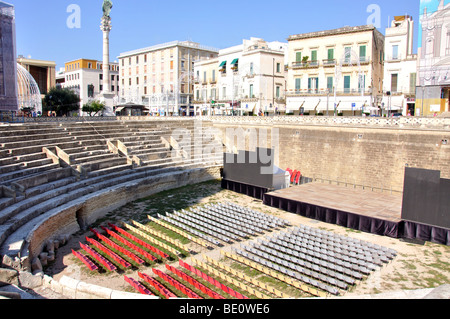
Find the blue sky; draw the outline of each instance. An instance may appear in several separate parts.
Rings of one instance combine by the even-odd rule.
[[[271,1],[265,0],[253,1],[239,0],[215,1],[207,0],[184,1],[112,0],[114,6],[111,14],[113,27],[110,38],[111,61],[116,60],[120,53],[175,40],[189,40],[220,49],[240,44],[244,38],[259,37],[269,41],[284,41],[293,34],[325,30],[348,26],[365,25],[373,12],[367,12],[368,5],[375,4],[380,8],[380,32],[384,33],[390,17],[407,14],[412,15],[418,28],[420,0],[322,0],[318,1],[284,0]],[[15,6],[16,12],[17,53],[37,59],[56,61],[58,68],[64,66],[64,62],[81,58],[102,59],[102,34],[100,30],[100,21],[102,14],[102,0],[5,0]],[[80,28],[69,28],[66,21],[72,13],[66,10],[71,3],[80,7]]]

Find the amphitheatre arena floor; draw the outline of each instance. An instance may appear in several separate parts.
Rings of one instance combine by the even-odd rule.
[[[99,229],[99,226],[112,222],[135,220],[145,224],[148,222],[147,215],[183,209],[208,203],[231,202],[262,212],[280,217],[289,221],[295,226],[301,224],[342,235],[377,244],[397,251],[397,256],[392,260],[347,291],[343,296],[350,297],[367,294],[374,294],[404,290],[431,288],[450,283],[450,247],[427,242],[408,241],[380,236],[356,231],[339,226],[313,220],[264,205],[262,201],[243,195],[222,189],[219,181],[212,181],[165,192],[131,203],[110,213],[103,219],[98,221],[93,227]],[[139,279],[136,270],[127,270],[123,272],[91,272],[78,260],[71,254],[71,249],[79,249],[79,242],[86,243],[85,236],[94,237],[90,231],[80,232],[74,235],[68,243],[57,250],[56,259],[44,269],[46,274],[58,280],[63,276],[68,276],[92,284],[117,290],[136,292],[123,278],[124,274],[135,279]],[[264,276],[244,266],[225,258],[220,254],[220,250],[231,251],[231,245],[208,250],[190,242],[196,254],[186,257],[185,261],[189,263],[191,257],[202,260],[204,254],[256,278],[260,279]],[[269,281],[270,285],[296,298],[312,297],[297,289],[275,281]],[[151,268],[165,269],[165,262],[144,268],[138,270],[143,273],[152,274]],[[54,299],[61,298],[48,291],[35,291],[45,298]],[[174,260],[170,263],[177,267],[178,261]],[[240,242],[231,244],[239,246]]]

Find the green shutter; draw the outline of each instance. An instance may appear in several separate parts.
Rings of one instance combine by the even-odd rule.
[[[296,52],[296,62],[301,62],[302,60],[302,52]]]
[[[334,60],[334,49],[328,49],[328,60]]]
[[[301,80],[300,78],[296,78],[295,81],[295,89],[296,91],[300,91],[301,89]]]
[[[328,77],[327,80],[327,90],[328,88],[331,92],[333,89],[333,77]]]
[[[313,50],[311,53],[311,61],[317,61],[317,50]]]
[[[344,92],[348,93],[350,91],[350,87],[351,77],[349,76],[345,76],[344,79]]]
[[[365,46],[360,46],[360,57],[365,58],[366,56],[366,46],[364,45]]]

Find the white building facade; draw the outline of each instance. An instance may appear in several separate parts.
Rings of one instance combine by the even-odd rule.
[[[201,111],[200,114],[223,115],[237,115],[268,114],[284,113],[285,105],[286,74],[285,70],[287,43],[277,42],[268,42],[258,38],[251,38],[247,40],[243,40],[243,44],[220,50],[217,59],[206,61],[199,61],[194,64],[195,73],[194,102]]]
[[[418,51],[418,62],[416,96],[416,115],[429,116],[436,116],[445,113],[446,115],[450,114],[450,4],[448,0],[422,0],[421,4]]]
[[[84,104],[96,100],[100,100],[100,95],[103,90],[103,62],[95,60],[85,59],[79,59],[65,63],[64,80],[61,86],[64,88],[69,88],[78,94],[80,98],[80,109],[79,114],[84,114],[81,110]],[[118,105],[118,99],[120,86],[119,85],[120,81],[119,76],[119,65],[116,63],[110,63],[110,86],[111,84],[110,92],[115,95],[114,104]],[[63,76],[59,73],[59,77]]]
[[[313,115],[317,114],[330,115],[336,114],[353,115],[369,112],[378,112],[382,102],[383,88],[383,71],[384,37],[374,26],[360,26],[358,27],[346,27],[333,30],[294,35],[288,37],[289,49],[289,61],[287,83],[287,112],[291,114],[298,114]]]
[[[402,115],[414,115],[415,111],[416,78],[417,68],[417,55],[413,54],[414,22],[411,16],[397,16],[392,22],[391,27],[386,29],[385,38],[385,52],[384,75],[384,91],[382,107],[383,114],[402,113]]]
[[[192,107],[194,80],[194,61],[200,61],[217,57],[218,49],[208,47],[189,41],[174,41],[123,53],[119,57],[119,64],[121,68],[121,79],[120,102],[141,104],[147,107],[152,115],[193,115],[194,111]]]

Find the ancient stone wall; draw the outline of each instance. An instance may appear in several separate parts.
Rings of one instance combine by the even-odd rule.
[[[271,145],[278,145],[279,155],[276,165],[283,169],[289,168],[300,170],[303,176],[312,178],[344,182],[361,186],[371,187],[402,192],[405,166],[437,170],[441,171],[441,178],[450,178],[450,145],[446,144],[450,137],[450,131],[446,129],[396,128],[344,126],[306,125],[285,125],[262,123],[264,124],[242,125],[234,123],[214,123],[221,137],[229,151],[235,151],[245,145],[245,150],[253,150],[254,145],[271,147]],[[267,136],[265,145],[261,145],[261,132],[265,132]],[[245,144],[238,145],[238,139]]]

